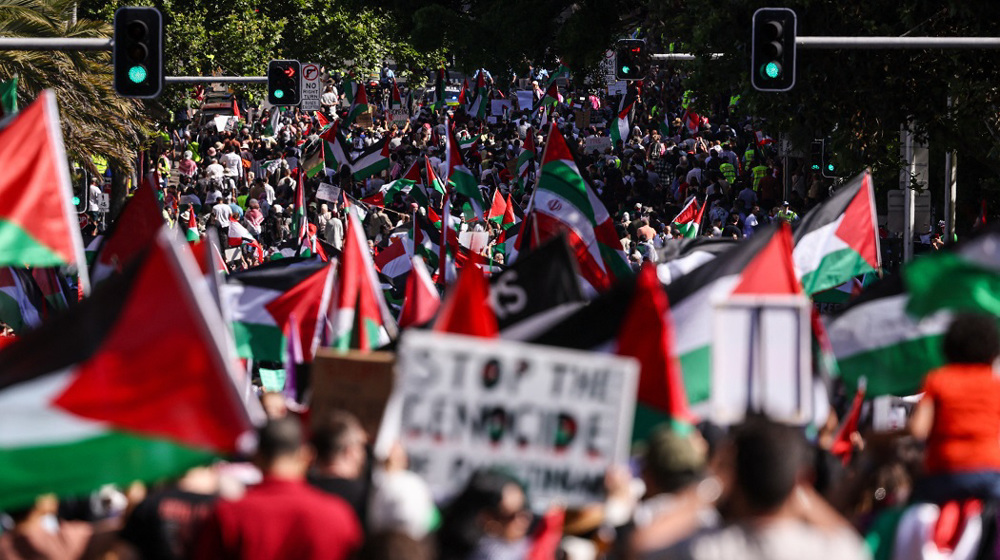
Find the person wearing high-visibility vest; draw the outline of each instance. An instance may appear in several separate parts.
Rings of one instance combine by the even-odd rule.
[[[759,192],[759,184],[762,179],[770,172],[770,167],[762,163],[752,168],[752,187],[755,192]]]
[[[781,210],[778,211],[777,217],[791,223],[799,219],[797,213],[790,209],[788,201],[784,201]]]
[[[720,164],[720,171],[729,183],[732,184],[734,183],[737,175],[735,166],[729,162],[725,162]]]

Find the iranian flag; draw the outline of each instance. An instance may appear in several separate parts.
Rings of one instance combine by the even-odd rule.
[[[55,96],[50,90],[44,90],[34,102],[19,112],[0,129],[0,166],[4,167],[0,179],[0,245],[3,249],[0,265],[30,266],[53,266],[76,265],[85,291],[89,289],[89,279],[81,233],[72,199],[72,186],[67,165]]]
[[[489,100],[485,83],[484,73],[480,70],[477,77],[476,94],[469,109],[469,115],[480,120],[484,120],[486,116],[486,112]]]
[[[333,269],[329,264],[313,259],[286,258],[268,262],[251,269],[230,274],[219,290],[230,312],[238,357],[262,361],[282,362],[285,345],[284,334],[293,314],[299,323],[296,327],[302,338],[300,342],[307,361],[311,361],[312,351],[319,342],[321,319],[328,306],[333,278]]]
[[[797,271],[806,293],[810,295],[843,284],[855,276],[880,269],[880,255],[873,185],[870,173],[865,171],[835,193],[832,197],[809,212],[796,225],[794,231],[795,248],[793,254]]]
[[[366,90],[363,84],[359,84],[354,95],[347,115],[345,121],[347,125],[354,123],[360,115],[369,111],[370,110],[367,98]]]
[[[868,378],[867,394],[874,396],[885,394],[906,395],[918,392],[926,373],[944,362],[941,352],[941,340],[954,314],[965,311],[980,312],[1000,317],[1000,230],[990,229],[948,250],[922,256],[905,265],[900,275],[877,282],[867,289],[828,325],[828,333],[842,376],[850,387],[864,374]]]
[[[453,192],[468,197],[473,206],[473,210],[476,215],[482,215],[486,203],[478,186],[478,182],[463,160],[453,131],[450,127],[450,123],[446,120],[447,137],[446,144],[446,167],[448,171],[447,182]]]
[[[534,217],[532,246],[537,246],[544,241],[565,232],[570,245],[579,265],[581,277],[596,291],[606,291],[617,280],[631,276],[631,271],[612,221],[606,209],[581,174],[564,138],[556,126],[551,128],[542,159],[541,172],[535,189],[532,209]]]
[[[98,286],[92,295],[0,352],[0,499],[0,510],[31,506],[38,495],[51,492],[63,497],[82,496],[106,484],[125,486],[137,480],[152,482],[181,475],[189,468],[211,462],[219,456],[237,452],[239,439],[253,427],[232,381],[239,376],[226,352],[225,327],[187,250],[175,245],[164,230],[126,271]]]
[[[194,243],[200,240],[200,234],[197,221],[196,213],[192,205],[187,210],[188,217],[187,222],[187,226],[185,230],[185,235],[187,242]]]
[[[617,147],[619,142],[624,144],[628,139],[631,130],[629,120],[629,116],[639,96],[639,90],[641,82],[630,82],[625,93],[620,101],[617,112],[612,116],[611,120],[608,124],[609,132],[613,146]]]
[[[121,270],[136,258],[154,239],[163,225],[163,217],[156,199],[156,194],[153,187],[146,185],[139,187],[134,194],[126,203],[118,219],[109,232],[104,237],[93,266],[92,274],[95,284],[100,282]]]
[[[389,137],[388,135],[364,150],[351,164],[352,171],[354,179],[359,181],[376,175],[389,168],[391,163],[389,148]]]
[[[389,342],[396,334],[396,326],[386,303],[360,220],[354,211],[349,211],[344,243],[334,290],[334,298],[329,309],[329,320],[333,330],[331,346],[340,350],[357,349],[370,352]]]
[[[391,95],[389,100],[388,109],[397,109],[402,108],[403,104],[401,98],[400,92],[396,83],[395,79],[393,79],[392,84],[392,88]]]
[[[696,198],[692,196],[679,213],[672,221],[672,225],[678,229],[684,238],[694,238],[698,236],[700,226],[703,216],[705,204],[699,205]]]
[[[486,219],[499,224],[504,221],[507,210],[507,203],[498,186],[494,191],[491,207],[489,209],[485,217]]]

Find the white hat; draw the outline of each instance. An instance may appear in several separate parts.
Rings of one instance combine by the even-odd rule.
[[[416,540],[420,540],[429,534],[433,522],[435,508],[432,495],[425,482],[415,473],[406,470],[376,473],[376,483],[369,503],[368,520],[368,528],[372,534],[384,531],[396,531],[401,532]]]

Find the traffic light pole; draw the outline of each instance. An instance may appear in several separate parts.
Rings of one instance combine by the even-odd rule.
[[[165,84],[200,83],[238,83],[261,84],[266,84],[268,80],[266,76],[165,76]]]
[[[1000,37],[864,37],[842,36],[797,36],[796,41],[796,47],[803,49],[973,49],[993,49],[1000,48]]]

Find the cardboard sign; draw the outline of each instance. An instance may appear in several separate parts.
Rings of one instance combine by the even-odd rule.
[[[363,128],[367,129],[373,127],[373,116],[371,111],[371,107],[369,104],[369,110],[365,112],[358,115],[354,123]]]
[[[400,128],[404,127],[409,120],[409,114],[405,108],[395,108],[387,110],[387,118],[391,124],[395,124]]]
[[[591,117],[591,109],[578,109],[575,113],[575,124],[577,128],[582,129],[586,128],[590,125]]]
[[[345,410],[357,416],[362,425],[372,438],[378,433],[382,417],[393,386],[393,367],[396,357],[390,352],[363,353],[356,351],[342,352],[327,348],[319,349],[312,365],[311,373],[312,395],[310,405],[313,419],[322,419],[328,411],[335,409]]]
[[[612,148],[611,138],[606,136],[589,136],[585,138],[584,152],[589,154],[595,152],[599,154],[604,154],[606,150]]]
[[[341,196],[341,187],[325,183],[320,183],[317,190],[316,197],[320,199],[339,204]]]
[[[590,126],[597,128],[603,128],[607,126],[607,122],[604,116],[601,112],[597,111],[592,111],[590,118]]]
[[[533,504],[542,507],[557,501],[572,507],[602,499],[605,469],[627,459],[637,390],[638,364],[634,359],[512,342],[408,330],[399,343],[396,382],[376,448],[399,438],[410,455],[410,468],[428,482],[436,497],[443,499],[461,490],[475,469],[490,467],[507,468],[526,483]]]

